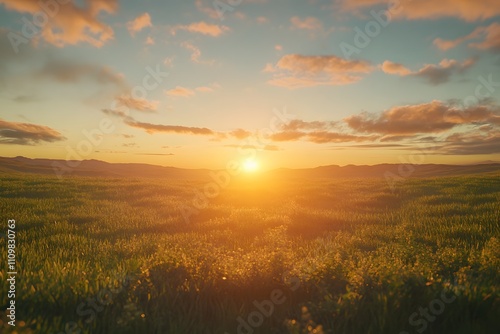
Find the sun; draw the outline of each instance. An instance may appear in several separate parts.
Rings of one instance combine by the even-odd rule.
[[[243,162],[243,170],[248,173],[256,172],[259,168],[259,165],[257,161],[253,159],[248,159]]]

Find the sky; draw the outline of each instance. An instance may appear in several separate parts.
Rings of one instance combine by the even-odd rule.
[[[436,163],[467,164],[500,159],[500,1],[496,0],[202,0],[180,1],[57,0],[0,0],[0,155],[73,160],[96,159],[111,162],[136,162],[188,168],[225,168],[229,161],[255,160],[264,169],[284,167],[301,168],[329,165],[396,163]]]

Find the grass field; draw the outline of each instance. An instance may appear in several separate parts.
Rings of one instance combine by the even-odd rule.
[[[6,174],[0,176],[0,209],[4,234],[8,219],[15,219],[17,260],[16,307],[17,333],[393,333],[498,333],[500,326],[500,179],[499,173],[462,177],[451,177],[405,180],[393,192],[384,179],[300,180],[259,182],[255,179],[236,180],[186,223],[178,209],[192,200],[194,190],[204,186],[193,182],[75,177],[59,180],[55,177]],[[7,259],[5,255],[1,262],[2,314],[0,332],[13,333],[5,317],[7,302]],[[0,238],[1,254],[7,254],[7,238]]]

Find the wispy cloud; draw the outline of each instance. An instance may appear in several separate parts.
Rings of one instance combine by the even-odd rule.
[[[57,15],[53,15],[41,28],[41,32],[39,36],[48,43],[61,47],[67,44],[74,45],[80,43],[87,43],[99,48],[114,37],[114,31],[110,26],[102,22],[100,18],[102,12],[111,13],[116,13],[118,6],[118,0],[87,0],[84,7],[80,7],[76,2],[68,1],[59,4],[59,9]],[[41,9],[39,0],[0,0],[0,4],[4,5],[7,10],[33,14],[38,13]]]
[[[255,146],[251,145],[239,145],[232,144],[228,145],[224,145],[224,147],[234,148],[247,149],[255,149],[267,151],[280,151],[283,149],[276,145],[265,145],[262,147],[260,146],[256,148]]]
[[[452,59],[444,59],[438,65],[430,64],[426,64],[420,70],[412,71],[401,64],[388,61],[386,61],[380,66],[383,72],[394,75],[403,76],[410,76],[422,78],[432,85],[437,85],[445,83],[449,81],[452,75],[463,73],[477,62],[477,58],[470,58],[461,63]]]
[[[292,29],[299,29],[313,31],[319,31],[323,30],[323,26],[322,22],[318,19],[314,17],[309,16],[302,19],[297,16],[295,16],[290,19]]]
[[[213,92],[214,89],[210,87],[206,86],[203,86],[195,88],[197,90],[195,91],[204,92]]]
[[[284,56],[272,67],[275,71],[274,76],[268,83],[278,86],[289,88],[295,88],[308,87],[322,85],[344,85],[358,81],[363,77],[360,75],[370,73],[374,69],[368,62],[360,60],[348,60],[334,55],[324,56],[311,56],[296,54],[289,54]],[[269,67],[265,68],[270,71]]]
[[[197,9],[208,16],[213,19],[217,19],[220,18],[219,14],[215,9],[212,3],[212,1],[202,0],[196,0],[195,3]]]
[[[251,132],[240,128],[241,129],[237,129],[230,132],[229,134],[234,137],[240,140],[245,139],[251,136],[252,134]]]
[[[138,32],[142,30],[147,27],[152,27],[151,17],[150,17],[149,13],[146,12],[135,18],[134,20],[127,22],[127,28],[130,34],[133,36]]]
[[[374,141],[381,136],[375,135],[360,135],[353,133],[340,132],[339,122],[331,121],[306,121],[295,119],[281,126],[280,130],[270,135],[270,139],[274,141],[279,142],[303,140],[319,144],[330,143],[360,142],[369,141]]]
[[[41,142],[50,142],[61,141],[66,139],[61,133],[49,127],[30,123],[11,122],[0,119],[0,144],[7,144],[32,145],[38,144]]]
[[[192,96],[196,93],[192,90],[184,87],[178,86],[177,86],[173,89],[167,90],[166,93],[167,95],[177,97],[187,97]]]
[[[198,135],[213,135],[215,134],[213,130],[203,127],[192,127],[173,125],[169,125],[155,124],[136,121],[128,118],[125,122],[129,126],[145,130],[147,133],[151,134],[160,132],[167,133],[191,134]]]
[[[194,62],[200,64],[206,64],[210,65],[214,63],[212,60],[201,60],[201,52],[199,48],[190,42],[185,41],[181,43],[181,46],[186,49],[192,52],[191,53],[190,59]]]
[[[464,133],[454,134],[446,138],[445,142],[439,149],[439,153],[450,155],[465,155],[488,154],[496,154],[500,153],[500,131],[485,132],[477,131],[477,132],[462,134]]]
[[[469,124],[500,124],[500,108],[487,105],[481,105],[473,106],[462,109],[441,101],[431,101],[433,102],[421,104],[400,106],[394,107],[383,112],[378,115],[365,113],[348,117],[344,120],[349,127],[358,132],[365,133],[374,133],[388,135],[407,135],[425,133],[440,133],[460,125]]]
[[[406,68],[404,65],[386,60],[380,66],[383,72],[389,74],[403,76],[409,75],[413,73],[410,69]]]
[[[210,93],[214,91],[216,89],[220,87],[220,85],[216,83],[212,83],[211,85],[207,86],[201,86],[194,88],[194,90],[189,88],[178,86],[177,85],[174,89],[168,90],[165,93],[170,96],[188,97],[193,96],[198,92],[205,93]]]
[[[269,22],[269,19],[267,17],[263,16],[259,16],[256,18],[256,22],[260,24],[264,24]]]
[[[350,147],[363,149],[372,148],[385,148],[408,149],[416,142],[432,142],[443,154],[472,154],[473,148],[477,148],[479,152],[495,153],[499,150],[493,145],[497,143],[500,135],[500,107],[492,104],[477,105],[465,108],[459,108],[449,103],[438,101],[433,101],[428,103],[412,105],[397,106],[377,114],[363,113],[347,117],[341,121],[309,121],[294,119],[282,125],[273,133],[265,137],[273,142],[288,142],[299,141],[320,144],[362,143],[366,141],[370,144],[358,145],[350,145]],[[177,125],[168,125],[140,122],[121,111],[104,109],[104,113],[121,118],[126,125],[145,130],[148,134],[159,133],[170,133],[208,136],[217,141],[235,139],[244,140],[255,135],[251,131],[241,128],[225,132],[219,132],[208,128]],[[269,145],[265,150],[280,150],[277,146]],[[451,131],[456,129],[457,133],[450,135]]]
[[[440,38],[436,38],[433,42],[438,48],[445,51],[454,48],[467,41],[472,40],[476,40],[476,42],[472,42],[468,44],[469,47],[481,50],[489,51],[498,52],[500,51],[500,24],[496,22],[488,26],[484,26],[478,27],[468,35],[452,40],[445,40]]]
[[[171,33],[175,35],[179,31],[187,31],[193,33],[197,33],[213,37],[217,37],[221,35],[226,32],[230,31],[230,28],[226,26],[207,23],[203,21],[199,21],[201,22],[192,23],[188,25],[177,25],[171,28]]]
[[[295,119],[281,126],[282,130],[286,131],[309,130],[323,130],[327,129],[336,128],[339,123],[334,121],[306,121]]]
[[[108,109],[103,109],[102,112],[108,115],[115,116],[121,118],[125,124],[131,127],[140,129],[145,130],[148,134],[161,133],[172,133],[183,134],[204,135],[208,135],[212,136],[216,134],[216,132],[210,129],[202,127],[192,127],[176,125],[172,125],[156,124],[138,121],[125,113],[121,111],[114,110]]]
[[[155,156],[172,156],[175,154],[171,153],[134,153],[137,155]]]
[[[159,101],[150,101],[146,99],[142,98],[133,98],[132,96],[128,95],[121,95],[116,98],[118,105],[122,105],[135,110],[146,112],[152,112],[156,111],[159,103]]]
[[[496,0],[484,0],[480,1],[474,0],[443,0],[439,1],[431,0],[406,1],[382,0],[336,0],[336,3],[343,11],[357,13],[366,11],[376,6],[383,5],[390,9],[393,5],[397,8],[392,11],[392,15],[397,19],[423,20],[428,19],[435,19],[451,17],[458,18],[468,22],[479,21],[485,20],[500,15],[500,3]]]

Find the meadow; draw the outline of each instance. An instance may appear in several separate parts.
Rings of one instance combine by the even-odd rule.
[[[500,173],[467,176],[408,179],[391,189],[384,179],[320,179],[260,180],[257,175],[235,180],[187,223],[178,209],[193,199],[193,191],[203,186],[202,182],[100,177],[68,177],[58,180],[55,176],[0,174],[0,211],[2,219],[2,233],[6,233],[7,219],[15,219],[17,236],[16,327],[7,325],[7,257],[1,259],[0,285],[2,290],[0,333],[190,333],[292,333],[395,333],[497,333],[500,327]],[[7,254],[7,238],[0,239],[1,254]]]

